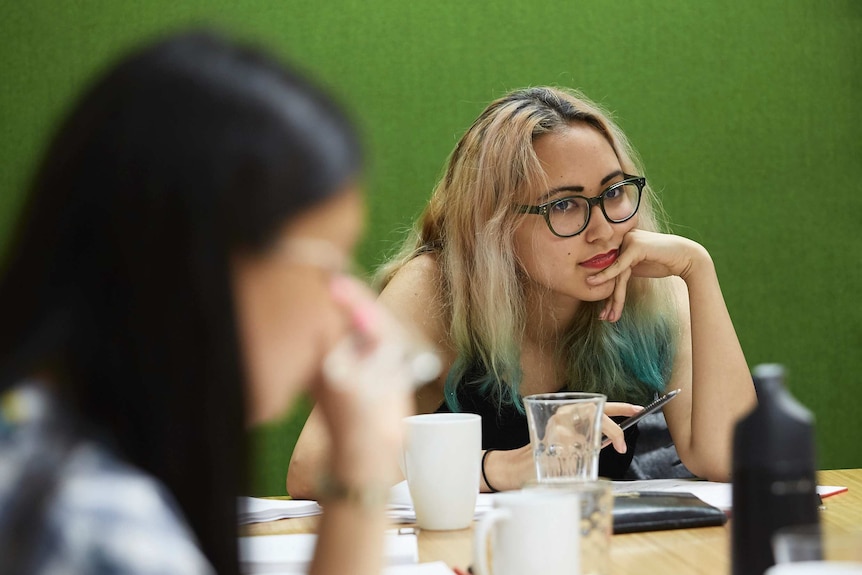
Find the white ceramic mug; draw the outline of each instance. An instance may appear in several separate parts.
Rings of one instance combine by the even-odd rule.
[[[404,446],[403,468],[416,514],[416,523],[420,528],[432,530],[454,530],[468,528],[473,520],[476,502],[480,487],[481,437],[481,417],[475,414],[459,413],[436,413],[412,416],[404,419]]]
[[[475,527],[473,566],[477,575],[580,575],[580,500],[576,493],[557,491],[527,490],[494,494],[494,508],[483,516]],[[493,569],[488,570],[488,538],[492,539]]]
[[[568,493],[578,496],[580,503],[580,534],[579,538],[581,575],[607,575],[611,572],[610,563],[610,552],[613,530],[613,512],[614,498],[612,481],[605,479],[594,481],[586,481],[574,480],[570,482],[529,482],[523,489]]]

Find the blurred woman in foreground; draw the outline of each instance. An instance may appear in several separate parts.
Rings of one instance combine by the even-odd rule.
[[[335,453],[320,490],[325,506],[312,573],[375,573],[380,568],[386,494],[400,441],[398,421],[410,411],[410,378],[398,353],[379,354],[394,328],[361,285],[343,274],[362,227],[361,152],[355,128],[331,99],[295,71],[261,54],[213,35],[194,33],[168,38],[126,57],[89,89],[60,127],[41,164],[0,274],[0,550],[5,572],[238,573],[236,497],[241,492],[246,464],[243,440],[247,425],[283,415],[297,391],[310,390],[325,415]],[[377,389],[355,383],[361,379],[381,382]]]

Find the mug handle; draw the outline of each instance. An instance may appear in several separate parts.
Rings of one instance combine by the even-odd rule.
[[[476,572],[475,575],[490,575],[487,560],[488,553],[487,544],[489,533],[493,526],[500,521],[511,518],[511,514],[508,509],[500,508],[495,508],[486,512],[476,525],[475,529],[473,550],[474,560],[473,566]]]

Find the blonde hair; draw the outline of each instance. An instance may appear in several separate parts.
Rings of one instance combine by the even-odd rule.
[[[514,403],[520,410],[520,343],[526,324],[522,271],[513,248],[513,233],[524,216],[512,207],[522,202],[523,190],[545,187],[545,174],[532,145],[536,138],[580,122],[592,126],[609,141],[625,173],[643,175],[640,161],[622,131],[601,108],[576,91],[546,86],[515,90],[491,103],[467,130],[448,159],[446,171],[400,252],[377,272],[381,288],[407,262],[421,253],[435,253],[441,273],[440,289],[449,319],[449,339],[459,356],[447,379],[446,401],[454,410],[458,410],[457,388],[464,383],[479,385],[499,403]],[[570,331],[560,342],[556,351],[567,367],[566,388],[605,393],[611,398],[644,401],[663,388],[669,373],[673,347],[673,313],[666,282],[633,278],[628,285],[626,309],[617,325],[597,320],[600,303],[584,302]],[[659,232],[663,226],[660,205],[647,184],[639,207],[639,228]],[[475,368],[480,365],[483,373],[467,382]],[[653,361],[638,357],[645,352],[655,357]]]

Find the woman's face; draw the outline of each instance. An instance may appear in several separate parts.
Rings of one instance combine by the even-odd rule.
[[[290,221],[282,230],[274,248],[269,253],[235,256],[233,280],[237,319],[247,381],[247,417],[250,424],[270,420],[283,414],[294,395],[316,382],[324,354],[347,330],[347,321],[330,296],[330,284],[334,276],[344,270],[361,233],[364,214],[362,198],[357,187],[349,187]]]
[[[526,215],[515,232],[514,247],[532,287],[551,294],[560,306],[575,309],[581,301],[603,301],[613,293],[613,281],[595,287],[586,283],[586,278],[609,266],[616,260],[624,235],[637,225],[637,215],[624,223],[612,224],[606,219],[599,206],[593,206],[587,227],[579,235],[563,238],[553,235],[542,215]],[[610,144],[598,130],[584,123],[576,123],[560,131],[541,136],[534,141],[534,149],[546,174],[548,189],[530,191],[522,200],[526,205],[537,205],[576,194],[590,198],[599,195],[609,186],[624,179],[620,163]]]

